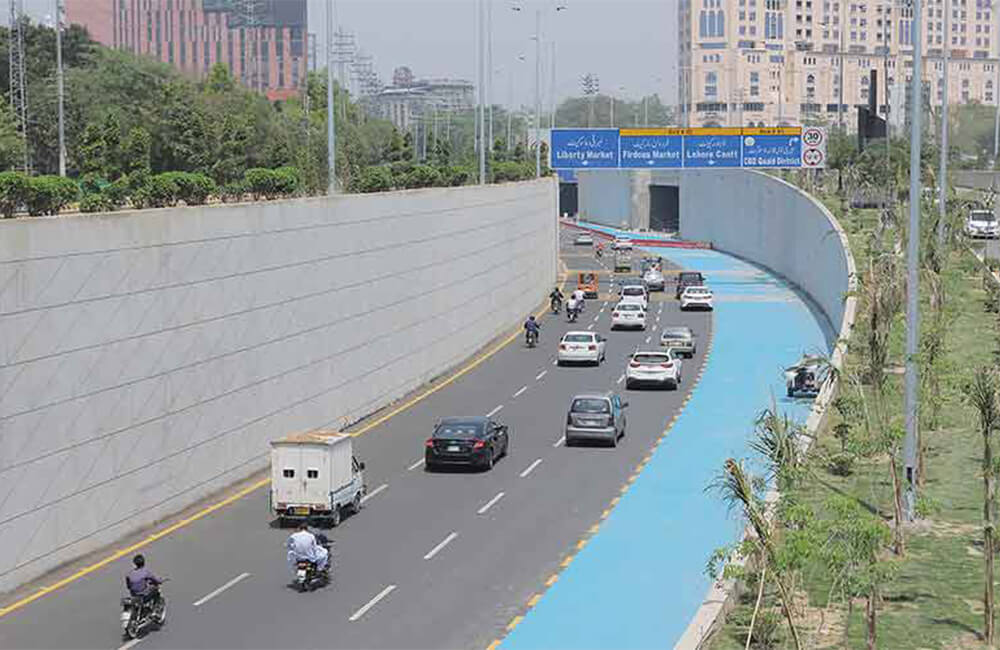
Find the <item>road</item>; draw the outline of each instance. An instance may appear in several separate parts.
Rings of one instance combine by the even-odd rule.
[[[317,592],[301,594],[289,589],[283,544],[289,532],[268,526],[267,491],[262,489],[149,545],[144,551],[153,570],[172,579],[163,591],[170,602],[168,625],[140,641],[139,648],[484,648],[501,635],[532,594],[541,592],[563,558],[601,517],[685,400],[704,361],[702,354],[710,337],[711,313],[679,313],[674,299],[655,293],[648,332],[610,332],[609,276],[600,300],[590,302],[578,323],[569,326],[563,318],[545,317],[540,347],[530,351],[518,340],[504,347],[452,383],[356,438],[356,454],[366,462],[370,496],[363,511],[332,531],[335,548],[335,583]],[[638,346],[655,345],[660,327],[670,324],[690,324],[700,339],[699,355],[685,364],[685,382],[679,391],[628,391],[628,434],[619,448],[566,447],[560,443],[567,406],[574,393],[596,390],[623,390],[624,359]],[[1,648],[120,648],[117,618],[122,576],[129,567],[124,558],[3,617],[0,633]],[[437,417],[492,413],[511,427],[511,452],[490,472],[424,472],[422,466],[423,444]],[[556,367],[555,344],[568,329],[590,329],[608,335],[607,362],[599,367]],[[600,263],[568,246],[572,233],[561,236],[569,269],[601,269]]]

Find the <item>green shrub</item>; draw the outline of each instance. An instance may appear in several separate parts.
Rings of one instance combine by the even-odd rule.
[[[278,194],[284,196],[294,196],[298,191],[302,184],[300,171],[296,167],[288,166],[284,166],[273,170],[275,181],[275,189]]]
[[[84,196],[98,194],[108,185],[108,181],[96,173],[90,172],[82,176],[80,180],[80,188]]]
[[[22,172],[9,171],[0,173],[0,213],[6,218],[11,218],[21,206],[27,202],[29,190],[29,177]]]
[[[27,195],[25,203],[30,216],[53,215],[58,214],[61,209],[78,198],[79,194],[79,188],[75,181],[57,176],[38,176],[29,178]]]
[[[160,175],[164,177],[175,185],[176,189],[174,196],[174,202],[181,200],[187,205],[201,205],[205,203],[210,195],[215,192],[216,188],[214,181],[206,175],[186,172],[167,172]]]
[[[243,182],[245,189],[257,199],[271,199],[278,195],[277,184],[278,186],[277,176],[273,170],[262,168],[250,168],[244,173]]]
[[[466,167],[456,166],[446,168],[443,172],[448,186],[462,186],[468,183],[472,177],[471,170]]]
[[[390,169],[384,166],[373,166],[365,168],[359,176],[355,184],[356,191],[368,193],[387,191],[393,188],[393,177]]]
[[[168,172],[149,177],[144,185],[133,192],[131,196],[133,205],[137,208],[160,208],[174,205],[177,199],[178,187],[171,172]]]
[[[850,476],[853,471],[853,467],[855,460],[854,456],[847,452],[838,452],[829,457],[829,471],[836,476],[845,477]]]
[[[493,168],[493,183],[519,181],[534,177],[534,165],[529,163],[509,162],[497,162]]]
[[[244,183],[241,181],[235,181],[224,185],[219,190],[219,196],[223,202],[238,202],[242,200],[247,192]]]
[[[107,212],[112,210],[110,203],[106,197],[100,192],[94,193],[86,193],[81,200],[79,206],[81,212],[90,213]]]
[[[400,178],[405,176],[413,170],[415,164],[410,160],[403,160],[390,163],[389,167],[390,171],[394,178]]]
[[[404,177],[404,187],[411,189],[439,186],[443,184],[443,179],[441,173],[435,168],[425,165],[419,165],[414,167],[412,171]]]
[[[114,210],[120,208],[128,199],[130,194],[129,183],[129,179],[123,176],[114,182],[104,188],[101,192],[102,196],[106,202],[109,210]]]

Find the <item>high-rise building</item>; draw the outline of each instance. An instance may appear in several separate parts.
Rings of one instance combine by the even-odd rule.
[[[679,87],[681,120],[687,126],[761,126],[843,122],[848,129],[856,128],[856,106],[869,104],[869,71],[878,70],[878,113],[898,126],[904,114],[913,61],[913,10],[909,0],[679,0]],[[949,45],[949,104],[998,103],[998,4],[997,0],[923,0],[923,80],[926,95],[935,106],[942,102],[943,47]]]
[[[284,99],[297,93],[306,76],[307,68],[306,28],[307,24],[307,0],[66,0],[67,21],[85,27],[93,39],[109,47],[155,58],[196,77],[204,77],[215,63],[223,63],[242,84],[266,94],[271,100]]]

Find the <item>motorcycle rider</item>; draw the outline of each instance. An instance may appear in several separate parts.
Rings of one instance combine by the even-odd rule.
[[[534,315],[530,315],[527,320],[524,324],[524,329],[526,333],[526,339],[532,333],[534,333],[536,341],[540,339],[540,326],[536,320]]]
[[[580,307],[580,303],[574,293],[569,299],[567,303],[566,308],[567,316],[574,321],[579,312]]]
[[[308,523],[304,521],[299,526],[298,531],[290,535],[286,543],[289,563],[294,573],[296,563],[300,560],[305,560],[313,563],[318,571],[327,571],[329,559],[329,552],[317,539],[316,535],[309,531]]]
[[[143,602],[151,601],[154,606],[158,604],[159,592],[156,588],[163,582],[150,571],[145,565],[145,557],[141,554],[137,554],[133,559],[134,568],[125,576],[125,582],[130,594],[135,598],[141,598]]]
[[[564,302],[564,296],[559,288],[560,287],[555,287],[551,293],[549,294],[550,302],[554,311],[558,311],[558,306]]]
[[[582,312],[584,308],[585,302],[585,293],[582,289],[578,289],[574,290],[572,294],[572,298],[576,300],[579,311]]]

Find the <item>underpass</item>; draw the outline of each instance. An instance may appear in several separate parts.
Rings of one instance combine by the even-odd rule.
[[[607,516],[624,486],[687,399],[711,336],[710,313],[679,314],[674,299],[654,293],[648,332],[609,332],[611,282],[606,274],[600,300],[588,302],[587,310],[574,325],[560,317],[544,316],[540,347],[526,350],[518,334],[508,345],[489,347],[454,379],[438,379],[441,388],[410,399],[408,407],[387,418],[377,414],[355,427],[357,456],[366,462],[369,493],[365,509],[333,531],[335,566],[333,585],[311,594],[290,591],[282,543],[291,531],[269,527],[266,490],[261,489],[143,548],[154,571],[171,579],[164,591],[171,605],[168,626],[140,641],[147,648],[303,647],[386,648],[485,647],[504,632],[534,594],[541,594],[568,554],[590,535],[596,522]],[[579,391],[622,390],[625,359],[637,346],[656,346],[659,329],[666,324],[688,324],[699,334],[697,357],[685,363],[685,380],[679,391],[628,391],[628,434],[618,449],[563,447],[561,432],[570,398]],[[117,604],[128,561],[125,557],[5,616],[0,632],[0,645],[6,648],[118,648]],[[490,472],[423,472],[423,443],[439,417],[493,413],[511,427],[511,452]],[[556,367],[553,352],[561,333],[573,329],[598,331],[608,337],[607,362],[599,367]],[[600,269],[602,265],[571,245],[563,234],[563,251],[570,271]]]

